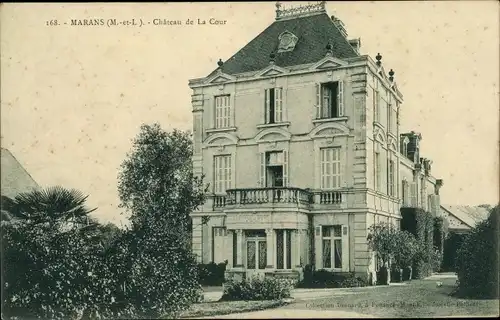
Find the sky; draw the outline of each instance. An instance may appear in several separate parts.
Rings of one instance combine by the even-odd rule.
[[[99,208],[94,215],[102,221],[120,224],[125,220],[118,207],[117,178],[119,169],[141,124],[159,122],[165,130],[192,128],[191,95],[187,80],[207,75],[216,68],[218,59],[227,60],[275,20],[275,2],[215,3],[150,3],[2,4],[0,8],[1,92],[1,146],[10,150],[38,183],[43,186],[59,185],[80,190],[89,195],[88,206]],[[327,12],[343,20],[350,38],[361,38],[361,53],[375,57],[380,51],[385,69],[393,68],[398,87],[404,96],[401,118],[401,131],[414,130],[422,134],[422,155],[433,160],[432,174],[445,180],[440,194],[442,203],[470,205],[498,203],[499,151],[499,6],[496,1],[352,2],[327,2]],[[94,19],[152,21],[157,18],[182,21],[184,25],[103,26],[71,26],[71,19]],[[208,25],[209,18],[227,21],[224,25]],[[282,2],[286,6],[296,6],[301,3]],[[207,21],[206,25],[197,25],[198,19]],[[185,25],[187,19],[194,20],[194,25]],[[50,26],[50,20],[58,20],[58,25]]]

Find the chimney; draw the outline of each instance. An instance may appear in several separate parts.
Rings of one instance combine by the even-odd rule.
[[[334,24],[344,37],[347,38],[347,31],[346,31],[344,23],[339,19],[334,16],[331,16],[331,20],[332,20]]]
[[[355,51],[359,54],[360,52],[361,42],[359,37],[358,39],[354,39],[348,40],[349,43]]]
[[[416,164],[420,165],[420,156],[419,152],[420,142],[422,139],[421,134],[413,131],[412,132],[403,134],[402,135],[408,137],[409,141],[407,148],[407,157],[411,160]]]

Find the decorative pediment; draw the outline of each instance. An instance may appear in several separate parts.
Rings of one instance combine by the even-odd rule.
[[[309,134],[310,138],[327,137],[342,135],[349,135],[350,132],[348,127],[342,124],[338,123],[324,123],[314,128]]]
[[[317,63],[312,66],[311,69],[325,69],[338,68],[336,67],[347,65],[347,62],[344,61],[333,57],[325,57],[325,58],[321,60]]]
[[[383,128],[378,126],[377,125],[374,129],[374,139],[379,142],[385,144],[386,142],[386,134]]]
[[[238,138],[230,134],[226,133],[217,133],[208,137],[205,141],[205,145],[212,146],[217,146],[234,145],[238,143]]]
[[[218,72],[207,80],[206,82],[209,83],[217,84],[218,83],[224,83],[226,82],[235,80],[235,77],[231,75],[222,72]]]
[[[274,65],[270,65],[261,71],[256,75],[259,77],[264,77],[275,76],[283,74],[287,72],[287,70],[278,66]]]
[[[288,131],[278,128],[268,128],[270,129],[265,129],[259,132],[254,138],[257,143],[261,142],[280,141],[290,140],[291,136],[291,135]]]

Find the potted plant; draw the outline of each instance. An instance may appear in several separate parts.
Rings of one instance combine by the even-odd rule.
[[[387,285],[390,283],[388,266],[390,261],[393,256],[394,237],[396,230],[392,224],[383,223],[379,223],[370,227],[370,231],[367,238],[368,244],[370,249],[375,252],[377,257],[381,263],[381,267],[377,273],[377,285]]]

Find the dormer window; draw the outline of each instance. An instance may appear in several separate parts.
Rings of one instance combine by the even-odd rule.
[[[297,37],[293,34],[291,32],[285,31],[278,37],[279,43],[278,49],[278,53],[282,52],[286,52],[293,51],[298,40],[298,37]]]

